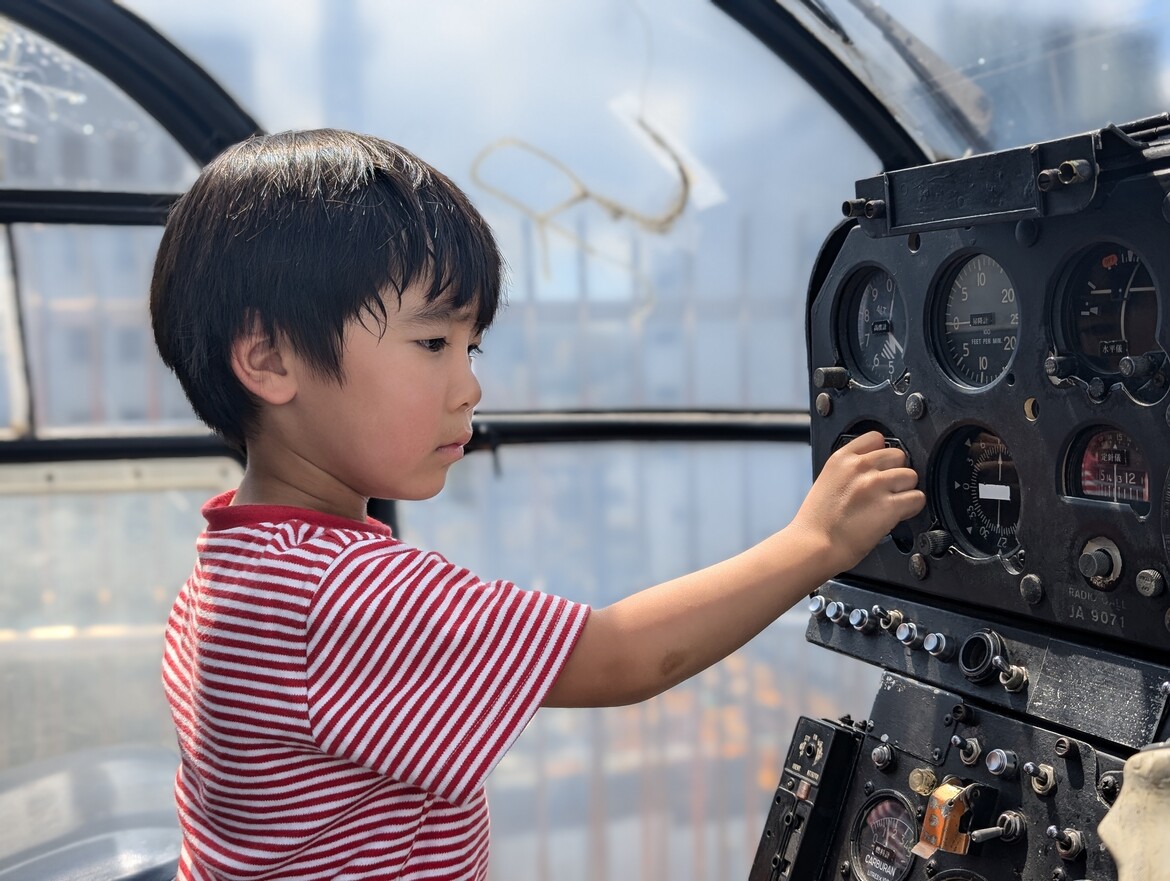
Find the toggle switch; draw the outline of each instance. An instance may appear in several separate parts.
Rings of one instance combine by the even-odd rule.
[[[1003,812],[999,817],[995,826],[971,832],[969,836],[971,843],[977,843],[997,839],[1008,842],[1018,839],[1023,833],[1026,827],[1025,817],[1017,811],[1009,810]]]
[[[1063,861],[1075,861],[1084,851],[1084,842],[1082,833],[1074,829],[1068,828],[1061,830],[1055,824],[1046,828],[1046,836],[1055,842],[1057,853]]]
[[[999,682],[1007,691],[1015,693],[1021,691],[1026,685],[1028,681],[1028,674],[1027,669],[1021,666],[1011,664],[1001,655],[995,655],[991,661],[991,665],[999,674]]]
[[[1021,769],[1031,780],[1032,788],[1037,795],[1045,796],[1051,794],[1056,788],[1056,779],[1054,770],[1051,765],[1032,762],[1026,762]]]
[[[952,736],[950,743],[955,748],[959,750],[959,756],[961,761],[968,766],[973,766],[977,763],[981,753],[981,746],[978,740],[973,737],[964,738],[957,734]]]
[[[879,626],[886,631],[896,631],[897,627],[901,624],[904,618],[903,613],[896,609],[886,610],[878,605],[872,607],[871,613],[878,619]]]

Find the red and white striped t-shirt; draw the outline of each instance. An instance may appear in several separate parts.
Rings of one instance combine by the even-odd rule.
[[[387,527],[294,508],[230,505],[232,492],[206,504],[207,529],[198,540],[196,565],[172,609],[166,633],[163,679],[180,740],[181,760],[175,789],[183,834],[180,879],[479,879],[487,875],[488,817],[484,781],[532,716],[564,665],[589,613],[588,607],[498,581],[486,583],[440,556],[395,541]]]

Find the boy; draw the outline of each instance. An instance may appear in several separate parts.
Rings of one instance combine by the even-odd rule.
[[[163,677],[182,749],[176,791],[183,834],[180,879],[484,878],[488,860],[488,820],[483,781],[539,706],[621,705],[655,696],[732,652],[824,580],[856,563],[893,525],[917,512],[924,502],[914,471],[874,433],[859,438],[832,456],[790,526],[738,556],[597,610],[499,581],[486,583],[438,555],[405,546],[365,513],[368,498],[423,499],[437,494],[468,440],[480,390],[470,362],[499,302],[501,259],[487,224],[450,180],[392,143],[344,132],[316,131],[257,137],[231,149],[209,165],[173,210],[161,242],[150,293],[155,341],[202,419],[248,456],[240,488],[209,501],[193,573],[180,592],[167,625]]]

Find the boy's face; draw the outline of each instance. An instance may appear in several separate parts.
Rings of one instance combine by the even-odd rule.
[[[443,488],[448,468],[463,456],[463,446],[470,441],[472,413],[482,394],[470,363],[480,340],[469,311],[453,312],[441,300],[428,305],[417,284],[404,292],[400,302],[393,292],[384,297],[388,319],[384,334],[372,319],[351,322],[346,334],[342,359],[344,383],[299,372],[297,387],[297,453],[338,483],[338,491],[351,490],[361,496],[392,499],[428,499]]]

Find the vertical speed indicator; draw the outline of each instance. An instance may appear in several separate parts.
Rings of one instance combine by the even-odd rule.
[[[934,333],[938,358],[946,371],[958,383],[975,388],[982,388],[992,383],[1006,372],[1014,357],[1018,341],[1019,313],[1015,288],[1003,267],[987,254],[977,254],[961,262],[946,275],[936,297]]]

